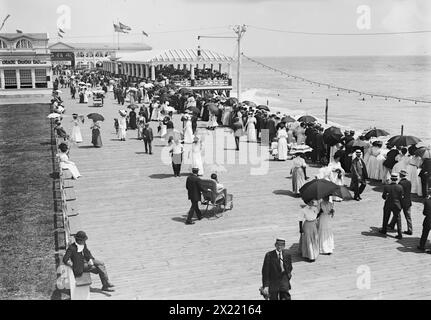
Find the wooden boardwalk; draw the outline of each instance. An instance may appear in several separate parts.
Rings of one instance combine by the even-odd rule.
[[[269,173],[262,175],[250,175],[250,166],[237,163],[225,165],[226,172],[218,172],[221,181],[234,196],[234,208],[218,219],[210,215],[190,226],[183,223],[190,205],[185,187],[186,175],[174,179],[171,166],[163,163],[160,157],[166,143],[156,137],[152,156],[144,154],[144,144],[136,139],[137,131],[128,131],[128,141],[118,142],[112,123],[120,108],[110,93],[103,108],[96,108],[65,98],[67,114],[99,112],[107,119],[102,125],[103,148],[91,148],[90,120],[80,127],[85,141],[71,149],[71,160],[76,162],[83,177],[75,183],[82,224],[89,237],[88,244],[94,255],[105,262],[112,281],[116,286],[116,293],[100,293],[100,280],[93,275],[92,299],[261,299],[258,290],[261,284],[261,269],[265,253],[273,248],[274,241],[277,236],[285,237],[294,257],[291,295],[293,299],[428,299],[431,295],[431,255],[422,253],[416,249],[422,228],[422,203],[414,202],[412,212],[414,234],[397,241],[393,232],[384,239],[374,231],[381,226],[383,200],[378,186],[367,186],[361,202],[354,201],[337,204],[333,227],[335,235],[335,252],[330,256],[321,255],[314,264],[304,261],[297,254],[299,236],[297,216],[302,200],[291,197],[290,162],[269,162]],[[233,154],[234,141],[227,129],[216,129],[228,136],[225,152]],[[368,270],[370,277],[369,288],[361,279]],[[67,130],[71,128],[70,116],[62,121]],[[205,178],[212,174],[210,165],[205,165]],[[179,116],[175,116],[176,129],[181,126]],[[318,170],[309,167],[307,174],[311,176]],[[156,134],[157,124],[153,121],[151,125]],[[198,131],[204,135],[207,131],[202,128]],[[249,145],[244,140],[241,149]],[[183,166],[182,172],[189,172]]]

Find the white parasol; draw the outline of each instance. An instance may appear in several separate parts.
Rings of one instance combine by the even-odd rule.
[[[58,118],[61,117],[61,114],[56,113],[52,113],[48,115],[47,118],[52,119]]]

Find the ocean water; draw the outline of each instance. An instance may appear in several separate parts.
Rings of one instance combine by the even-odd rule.
[[[279,73],[266,69],[243,57],[242,72],[242,95],[241,100],[250,100],[260,104],[268,104],[272,111],[280,111],[293,115],[310,114],[324,120],[325,108],[325,99],[329,98],[328,123],[334,123],[345,129],[353,129],[360,132],[369,127],[375,127],[385,129],[393,135],[400,134],[402,124],[404,128],[404,134],[417,136],[426,143],[431,144],[431,104],[408,102],[375,97],[361,96],[357,93],[350,93],[312,84],[284,76]],[[431,101],[431,57],[425,56],[381,56],[373,57],[251,57],[271,67],[311,80],[326,83],[345,88],[378,94]],[[233,66],[234,95],[236,97],[236,66]]]

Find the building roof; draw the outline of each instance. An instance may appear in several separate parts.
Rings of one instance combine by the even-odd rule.
[[[0,38],[2,38],[11,41],[21,38],[28,38],[34,40],[48,40],[48,34],[46,33],[0,33]]]
[[[230,63],[234,60],[232,57],[206,49],[200,49],[201,56],[198,56],[198,49],[163,49],[159,50],[143,51],[131,53],[122,53],[117,56],[119,62],[144,63],[147,64],[161,64],[182,63],[186,62],[193,63]]]
[[[50,44],[49,49],[56,49],[56,47],[64,48],[68,48],[76,50],[108,50],[112,51],[113,50],[118,51],[118,45],[111,42],[112,43],[105,43],[101,42],[95,43],[80,43],[58,42]],[[152,47],[144,43],[123,43],[125,44],[120,43],[120,50],[151,50]]]

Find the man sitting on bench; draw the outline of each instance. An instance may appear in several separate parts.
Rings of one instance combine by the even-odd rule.
[[[68,248],[63,258],[63,264],[70,266],[73,270],[75,277],[79,277],[85,272],[90,272],[95,274],[99,274],[100,279],[102,283],[102,291],[112,292],[115,290],[111,288],[115,286],[109,281],[109,280],[106,268],[103,262],[94,258],[91,253],[88,249],[85,242],[88,238],[84,231],[78,231],[75,236],[75,243],[71,244]]]
[[[227,195],[227,190],[223,185],[219,183],[218,178],[216,173],[212,173],[214,174],[211,174],[211,179],[215,181],[217,186],[217,194],[216,199],[219,199],[222,194],[225,202],[223,203],[226,207]]]

